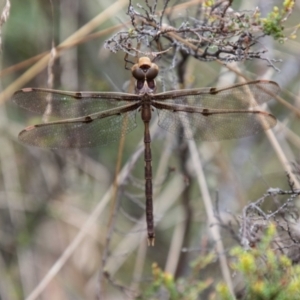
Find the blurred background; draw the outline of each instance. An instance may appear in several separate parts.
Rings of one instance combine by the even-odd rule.
[[[143,125],[137,112],[137,128],[127,135],[123,144],[116,141],[102,147],[77,150],[50,150],[27,146],[17,141],[18,133],[26,126],[43,122],[41,116],[21,109],[10,100],[14,91],[26,87],[54,88],[69,91],[130,91],[131,71],[125,68],[124,51],[112,52],[104,47],[104,42],[118,32],[130,32],[132,25],[128,13],[128,1],[84,1],[78,0],[28,1],[16,0],[11,3],[9,17],[1,28],[1,58],[0,131],[0,299],[115,299],[131,299],[146,287],[152,276],[153,263],[176,277],[184,277],[190,273],[190,261],[215,249],[211,229],[213,225],[208,216],[199,177],[199,169],[187,144],[172,134],[158,128],[156,118],[151,126],[155,230],[156,234],[155,247],[148,247],[145,214],[143,142]],[[265,36],[255,47],[266,50],[265,58],[279,60],[269,67],[267,60],[255,59],[237,62],[200,61],[191,56],[185,63],[185,86],[194,88],[231,85],[240,82],[239,76],[227,67],[234,67],[250,80],[265,79],[277,81],[281,88],[280,95],[291,107],[272,99],[264,109],[275,115],[279,122],[273,130],[275,141],[263,132],[254,136],[235,140],[215,142],[197,142],[197,153],[212,205],[226,223],[241,214],[243,207],[261,197],[270,187],[286,189],[288,184],[285,172],[299,159],[300,142],[298,117],[294,109],[299,109],[299,80],[300,76],[299,37],[281,42]],[[174,67],[174,52],[167,57],[155,60],[161,71],[157,81],[160,91],[180,88],[178,73]],[[275,5],[282,7],[282,1],[233,1],[232,8],[242,13],[260,8],[262,16],[267,15]],[[170,1],[167,6],[176,8],[172,17],[184,18],[199,8],[200,1]],[[220,265],[216,259],[197,276],[202,279],[221,279]],[[284,24],[284,28],[291,31],[298,25],[300,5],[296,3],[293,11]],[[224,251],[237,244],[227,230],[221,232]],[[52,62],[47,56],[53,44],[63,46],[52,54]],[[156,11],[161,12],[164,5],[158,1]],[[121,174],[117,188],[114,183],[117,174]],[[143,13],[142,9],[133,2],[134,9]],[[0,10],[4,9],[7,2],[2,0]],[[136,58],[132,56],[128,60],[135,62]],[[140,5],[146,8],[143,0]]]

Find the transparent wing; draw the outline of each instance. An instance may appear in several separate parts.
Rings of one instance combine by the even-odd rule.
[[[84,92],[67,92],[55,90],[32,88],[26,88],[16,91],[11,100],[21,107],[30,111],[43,114],[47,111],[47,115],[51,117],[66,118],[74,118],[91,114],[97,112],[114,108],[125,105],[129,102],[135,101],[139,99],[138,95],[123,93],[106,93]]]
[[[239,138],[253,135],[270,128],[276,125],[276,118],[272,115],[265,112],[244,110],[246,111],[207,110],[203,113],[192,113],[180,111],[172,111],[164,109],[158,110],[159,118],[159,126],[173,133],[178,134],[188,139],[200,139],[206,141],[212,141]]]
[[[257,133],[268,129],[276,125],[276,118],[272,115],[252,108],[273,98],[275,94],[279,92],[279,87],[276,82],[261,80],[250,82],[236,85],[221,89],[211,88],[175,91],[158,94],[153,102],[153,106],[158,108],[159,120],[159,126],[171,132],[179,134],[189,139],[194,138],[208,141],[212,141],[237,138],[253,135]]]
[[[35,146],[49,148],[77,148],[92,147],[98,145],[104,145],[117,140],[132,130],[136,127],[136,110],[116,115],[108,116],[101,118],[81,118],[73,120],[67,120],[30,126],[21,131],[19,135],[19,140],[24,143]]]
[[[175,103],[179,105],[189,105],[197,108],[218,109],[246,109],[260,105],[270,100],[279,92],[280,88],[276,82],[264,80],[260,80],[234,85],[229,87],[220,89],[214,88],[208,88],[185,90],[171,91],[154,95],[154,99],[158,101],[162,101],[165,103]]]

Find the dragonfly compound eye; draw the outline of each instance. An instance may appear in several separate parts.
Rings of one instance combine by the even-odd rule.
[[[151,66],[146,72],[146,76],[147,80],[152,80],[157,77],[159,71],[157,66],[155,64],[151,64],[155,66]]]
[[[139,81],[144,81],[146,77],[146,72],[141,68],[140,68],[136,65],[135,65],[132,69],[132,74],[135,79]],[[134,68],[135,66],[137,67],[135,68]]]

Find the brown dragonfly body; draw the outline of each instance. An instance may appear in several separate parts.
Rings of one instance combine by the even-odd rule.
[[[151,137],[150,136],[149,125],[153,108],[156,108],[158,112],[159,126],[174,133],[181,133],[184,137],[189,139],[198,138],[207,141],[212,141],[237,138],[249,136],[268,129],[276,125],[276,118],[271,114],[255,109],[255,107],[268,101],[279,91],[279,86],[273,81],[259,80],[219,89],[215,88],[206,88],[170,91],[155,94],[156,86],[155,79],[158,74],[158,67],[147,58],[143,56],[132,68],[132,74],[136,81],[135,88],[137,94],[109,92],[68,92],[55,90],[32,88],[25,88],[15,93],[12,100],[23,108],[52,117],[60,118],[59,120],[27,127],[19,135],[19,140],[30,145],[55,149],[64,148],[79,148],[103,145],[118,139],[136,127],[135,118],[137,110],[141,112],[141,117],[144,123],[146,216],[148,233],[148,243],[154,246],[154,229],[152,195]]]

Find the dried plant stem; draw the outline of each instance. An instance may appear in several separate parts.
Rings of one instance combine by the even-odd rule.
[[[300,188],[300,184],[299,181],[293,172],[292,167],[288,160],[273,131],[268,129],[265,133],[273,147],[281,164],[284,169],[289,175],[291,179],[294,183],[296,188]],[[298,115],[299,111],[297,108],[291,105],[281,98],[281,97],[274,95],[274,98],[276,98],[276,100],[280,99],[280,103],[284,105],[284,101],[288,104],[286,107],[292,110],[296,115],[300,116],[300,115]],[[231,67],[232,71],[240,73],[239,69],[236,63]],[[267,80],[268,79],[273,75],[269,72],[264,76]],[[245,76],[241,76],[242,82],[244,82],[248,80],[249,79]]]
[[[172,238],[167,259],[165,266],[165,272],[169,273],[170,274],[175,275],[176,270],[182,253],[181,251],[184,239],[184,236],[186,232],[186,223],[184,222],[177,222],[175,226],[175,227]],[[183,218],[181,213],[181,216],[177,216],[177,218]]]
[[[295,184],[295,188],[299,189],[300,188],[300,184],[299,181],[293,172],[292,166],[290,162],[288,160],[285,154],[276,137],[273,131],[268,130],[270,131],[266,131],[266,134],[276,153],[278,158],[282,165],[285,171],[289,174],[290,178],[293,182]]]
[[[212,203],[207,184],[199,155],[195,142],[191,139],[188,143],[188,145],[196,174],[197,180],[199,187],[201,193],[208,218],[209,225],[213,224],[217,224],[218,222],[214,215]],[[222,274],[225,281],[230,291],[232,296],[234,297],[233,288],[230,272],[228,267],[223,244],[222,240],[218,226],[211,226],[210,229],[212,237],[215,243],[215,248],[219,258]]]
[[[138,293],[139,291],[139,286],[141,282],[140,279],[142,278],[143,274],[144,267],[146,259],[147,249],[148,247],[146,243],[140,243],[138,247],[137,256],[136,254],[136,259],[133,271],[133,282],[131,283],[130,290],[132,290]]]

